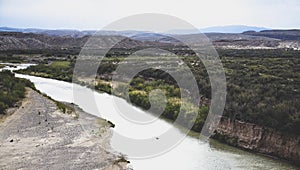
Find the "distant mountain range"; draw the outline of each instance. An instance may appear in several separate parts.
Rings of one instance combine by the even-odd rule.
[[[59,36],[64,36],[81,37],[87,35],[91,35],[97,32],[97,34],[102,35],[120,35],[129,37],[137,34],[148,33],[150,32],[142,31],[129,30],[127,31],[113,31],[107,30],[109,31],[101,30],[103,31],[89,30],[84,30],[82,31],[70,29],[62,29],[52,30],[48,29],[28,28],[18,28],[4,27],[0,27],[0,31],[5,32],[13,32],[32,33],[36,33],[52,35]],[[247,31],[253,31],[270,30],[270,29],[262,27],[256,27],[240,25],[232,25],[228,26],[225,26],[209,27],[201,29],[186,30],[182,29],[176,29],[167,31],[162,34],[192,34],[199,33],[199,31],[203,33],[241,33]]]
[[[199,31],[202,33],[242,33],[246,31],[256,31],[256,32],[264,30],[271,30],[270,28],[260,27],[249,26],[241,25],[231,25],[227,26],[220,26],[210,27],[198,29],[177,29],[171,30],[164,32],[167,34],[192,34],[199,33]]]
[[[86,42],[96,31],[92,30],[85,31],[71,30],[56,30],[36,29],[32,28],[24,29],[4,27],[0,27],[0,51],[13,50],[28,50],[37,49],[41,50],[46,49],[80,49]],[[204,34],[208,37],[213,44],[218,48],[247,49],[251,48],[263,49],[284,48],[300,50],[300,30],[267,30],[257,31],[264,28],[241,26],[239,30],[236,26],[230,26],[223,29],[223,31],[229,31],[230,28],[236,31],[241,31],[248,30],[241,33],[221,33],[223,32],[214,33],[213,30],[217,31],[217,27],[205,29],[210,32]],[[131,47],[154,46],[171,46],[183,44],[178,41],[176,37],[180,37],[180,39],[188,40],[190,42],[198,42],[195,38],[195,34],[188,34],[188,30],[173,30],[173,34],[179,33],[176,35],[171,35],[170,33],[156,33],[141,31],[127,31],[103,31],[97,32],[97,35],[102,36],[108,41],[117,37],[123,37],[124,41],[117,47],[124,48]],[[104,47],[106,44],[99,44],[100,47]]]
[[[131,36],[142,33],[147,33],[144,31],[137,31],[133,30],[123,31],[117,31],[103,30],[99,31],[95,30],[84,30],[82,31],[70,29],[59,29],[55,30],[47,29],[27,28],[18,28],[4,27],[0,27],[0,32],[15,32],[30,33],[41,34],[45,34],[53,36],[65,36],[78,37],[82,37],[88,35],[92,35],[96,33],[97,31],[97,35],[118,35],[130,37]]]
[[[258,32],[264,30],[271,30],[270,28],[260,27],[251,26],[239,25],[231,25],[229,26],[221,26],[209,27],[201,29],[200,30],[201,32],[206,33],[242,33],[246,31],[254,31]]]

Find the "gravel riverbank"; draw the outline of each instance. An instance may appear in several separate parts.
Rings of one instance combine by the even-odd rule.
[[[110,140],[111,134],[110,125],[107,121],[77,110],[78,118],[71,114],[64,114],[59,110],[54,102],[31,89],[28,89],[27,96],[23,101],[21,106],[10,116],[6,117],[4,121],[0,124],[0,169],[53,169],[57,170],[64,169],[97,169],[114,170],[125,169],[127,163],[120,154],[112,150],[110,146]]]

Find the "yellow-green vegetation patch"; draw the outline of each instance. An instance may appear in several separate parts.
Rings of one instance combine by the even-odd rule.
[[[52,67],[57,68],[66,68],[70,67],[70,61],[55,61],[49,65]]]
[[[98,81],[94,84],[96,84],[95,87],[95,89],[100,91],[105,92],[109,94],[111,94],[111,88],[112,90],[111,83],[104,81]]]
[[[224,70],[226,74],[232,74],[233,73],[233,69],[231,69],[225,68]]]
[[[103,133],[104,134],[106,132],[108,127],[110,127],[114,128],[115,126],[112,122],[101,118],[97,118],[96,121],[96,122],[99,126],[97,131],[94,131],[95,134],[101,137]]]
[[[264,78],[269,78],[282,79],[280,77],[273,75],[261,73],[259,73],[260,76]]]
[[[16,71],[16,72],[24,74],[28,74],[30,75],[43,77],[56,79],[70,82],[72,81],[73,73],[73,68],[70,61],[55,61],[49,64],[40,64],[35,66],[31,66],[24,70],[20,70]]]
[[[45,78],[51,77],[51,75],[46,73],[38,72],[30,72],[30,75],[34,76],[43,77],[47,77]]]
[[[111,122],[107,120],[101,118],[97,118],[96,120],[97,124],[99,124],[101,126],[110,127],[114,127],[115,125]]]
[[[61,102],[57,101],[54,100],[54,101],[59,109],[64,113],[69,114],[75,113],[75,109],[73,107],[69,106],[68,105]]]
[[[109,81],[108,81],[97,79],[96,83],[99,84],[109,84],[110,86],[111,82]]]
[[[267,68],[265,66],[261,65],[247,65],[247,67],[254,70],[254,71],[259,70],[266,70]]]

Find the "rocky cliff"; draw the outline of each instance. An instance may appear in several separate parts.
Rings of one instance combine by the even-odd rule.
[[[255,124],[238,121],[233,121],[227,118],[222,118],[216,131],[215,138],[222,141],[234,146],[257,152],[274,156],[295,162],[295,163],[300,164],[300,136],[285,133],[276,131],[276,130],[256,125]]]

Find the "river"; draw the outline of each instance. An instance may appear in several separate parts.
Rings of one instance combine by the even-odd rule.
[[[28,79],[34,83],[37,89],[56,100],[66,102],[75,103],[85,111],[89,113],[111,121],[116,125],[113,131],[113,135],[111,141],[112,148],[117,151],[129,156],[130,166],[137,170],[152,170],[161,169],[184,170],[200,170],[198,169],[211,170],[243,169],[251,170],[272,169],[285,170],[296,169],[298,168],[283,161],[267,157],[262,155],[241,150],[218,142],[214,140],[210,140],[207,142],[199,141],[198,137],[188,136],[174,148],[163,154],[145,159],[134,159],[130,154],[139,149],[132,145],[125,147],[122,145],[122,141],[119,141],[115,134],[122,134],[132,138],[143,138],[154,137],[173,126],[172,124],[162,119],[158,119],[152,115],[136,107],[131,105],[124,100],[105,93],[99,93],[82,86],[66,82],[45,78],[26,75],[16,74],[16,77]],[[114,102],[120,103],[131,108],[136,112],[146,117],[154,118],[152,119],[156,121],[150,125],[135,125],[120,116],[119,110],[113,109]],[[80,99],[74,99],[73,89],[84,96],[93,95],[96,106],[90,100],[83,97]],[[184,136],[181,131],[177,129],[176,134]],[[13,69],[23,68],[26,67],[24,64]]]

